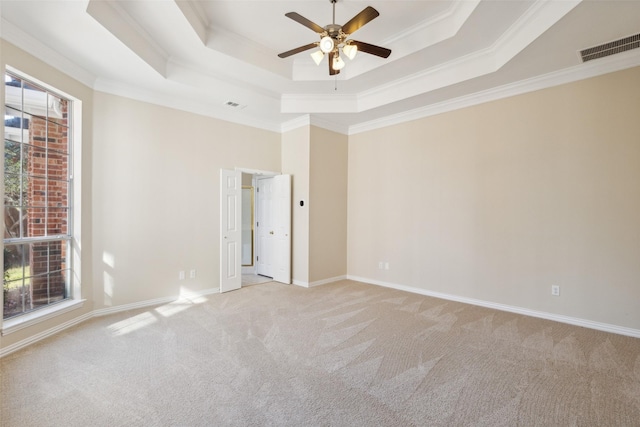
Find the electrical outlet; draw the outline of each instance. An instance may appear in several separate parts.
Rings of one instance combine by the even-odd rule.
[[[389,270],[390,267],[389,262],[385,262],[384,264],[384,268],[385,270]]]
[[[552,285],[551,288],[551,294],[554,296],[560,296],[560,286],[558,285]]]
[[[189,274],[189,278],[191,279],[195,279],[196,277],[196,271],[197,270],[193,269],[191,270],[190,270]]]
[[[383,269],[384,267],[384,265],[382,261],[380,261],[378,265],[379,270],[380,269]]]
[[[185,271],[180,271],[179,274],[179,280],[184,280],[185,278]]]

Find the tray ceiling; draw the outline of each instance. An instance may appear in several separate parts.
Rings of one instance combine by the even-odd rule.
[[[191,0],[121,1],[109,0],[32,2],[4,0],[0,3],[2,37],[99,90],[276,131],[307,121],[347,133],[423,113],[436,112],[476,98],[481,103],[481,94],[505,94],[519,83],[535,88],[640,64],[638,50],[583,64],[577,52],[585,48],[640,32],[640,2],[617,1],[481,0],[377,1],[339,0],[336,5],[336,23],[343,24],[367,6],[376,8],[381,15],[354,33],[354,38],[393,50],[387,60],[360,52],[336,77],[328,76],[326,60],[317,67],[307,51],[282,60],[276,54],[319,40],[316,33],[284,16],[292,10],[322,26],[332,22],[332,6],[329,0],[281,1],[201,1]]]

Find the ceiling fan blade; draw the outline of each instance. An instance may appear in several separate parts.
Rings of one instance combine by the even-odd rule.
[[[296,54],[313,48],[317,46],[319,44],[315,43],[311,43],[311,44],[306,45],[278,54],[278,57],[283,58],[285,58]]]
[[[356,45],[359,51],[381,57],[386,58],[391,54],[391,50],[389,49],[366,43],[354,40],[351,40],[351,44]]]
[[[295,12],[289,12],[284,15],[295,21],[309,28],[318,34],[322,34],[325,30],[324,28]]]
[[[379,12],[371,6],[368,6],[349,21],[342,26],[342,31],[347,34],[352,34],[360,28],[372,20],[379,16]]]
[[[329,75],[336,75],[340,73],[340,70],[334,70],[333,67],[333,62],[335,54],[334,50],[328,53],[329,72]]]

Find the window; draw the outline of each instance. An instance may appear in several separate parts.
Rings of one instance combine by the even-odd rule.
[[[4,263],[3,298],[3,319],[12,318],[70,298],[72,289],[71,258],[72,231],[70,202],[72,198],[71,119],[72,101],[16,74],[7,71],[5,79],[4,154]]]

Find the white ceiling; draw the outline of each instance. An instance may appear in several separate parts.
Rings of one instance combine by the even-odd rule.
[[[226,1],[169,0],[127,1],[105,0],[17,1],[1,0],[1,36],[97,90],[160,104],[279,132],[309,122],[347,134],[505,96],[633,66],[640,65],[640,49],[582,64],[577,51],[640,32],[640,1],[520,0],[440,0],[387,1],[337,0],[336,24],[343,24],[369,5],[379,11],[380,15],[353,34],[354,39],[392,49],[391,57],[384,59],[361,52],[335,77],[328,76],[327,58],[317,67],[307,51],[281,60],[276,54],[319,40],[318,34],[284,15],[293,11],[322,26],[332,23],[331,0],[255,1],[234,0]],[[228,100],[240,104],[238,108],[227,107]]]

